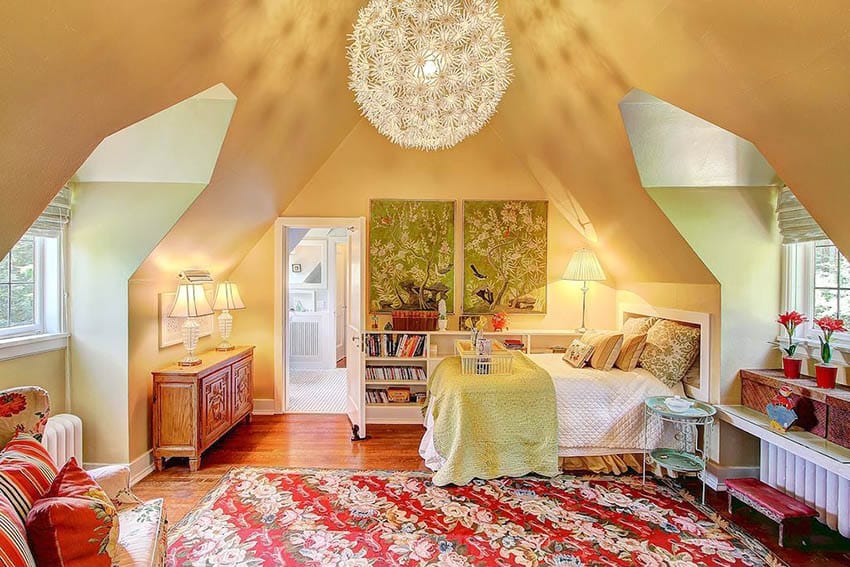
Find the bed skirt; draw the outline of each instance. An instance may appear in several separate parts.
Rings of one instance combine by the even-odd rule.
[[[559,466],[563,472],[586,471],[598,474],[609,474],[620,475],[632,471],[640,473],[643,469],[643,457],[641,453],[626,453],[628,454],[611,455],[587,456],[559,457]]]

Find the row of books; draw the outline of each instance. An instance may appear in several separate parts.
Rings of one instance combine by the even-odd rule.
[[[381,335],[367,335],[366,340],[366,348],[367,356],[374,357],[403,357],[405,358],[423,356],[426,340],[425,335],[413,335],[403,334],[399,335],[391,334],[383,334]]]
[[[385,389],[366,389],[366,402],[370,404],[414,403],[424,404],[426,395],[425,391],[413,392],[408,388],[393,387]]]
[[[366,381],[386,381],[390,380],[397,381],[426,381],[427,378],[425,369],[420,367],[400,366],[389,366],[385,367],[366,367]]]

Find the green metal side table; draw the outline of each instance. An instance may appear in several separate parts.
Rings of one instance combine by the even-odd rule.
[[[702,482],[702,503],[705,504],[705,477],[704,473],[708,459],[711,431],[715,419],[716,409],[708,404],[693,400],[690,407],[681,411],[674,411],[666,403],[670,396],[658,396],[649,398],[645,401],[644,426],[643,482],[645,483],[647,463],[652,461],[665,469],[682,474],[697,474]],[[652,425],[657,426],[662,432],[666,423],[672,424],[677,429],[674,436],[677,446],[672,448],[659,448],[651,447],[649,429]],[[702,444],[699,448],[698,426],[703,426]]]

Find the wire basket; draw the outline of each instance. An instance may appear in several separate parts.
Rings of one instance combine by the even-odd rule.
[[[514,357],[512,352],[505,348],[502,343],[493,341],[491,353],[480,356],[470,340],[455,340],[455,349],[461,360],[462,375],[506,375],[511,374]]]

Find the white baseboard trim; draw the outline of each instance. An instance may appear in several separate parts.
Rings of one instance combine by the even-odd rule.
[[[154,471],[154,467],[152,454],[152,450],[149,450],[129,463],[84,463],[82,468],[89,470],[107,466],[119,465],[128,467],[130,471],[130,485],[133,486]]]
[[[129,464],[130,470],[130,485],[133,486],[154,471],[153,453],[152,450],[148,450],[148,451],[133,461]]]
[[[703,474],[707,486],[717,492],[721,492],[727,490],[724,483],[726,479],[752,477],[759,478],[760,472],[759,466],[722,466],[710,461],[707,467]]]
[[[253,415],[276,415],[275,406],[275,399],[256,399],[252,402],[254,403]]]

